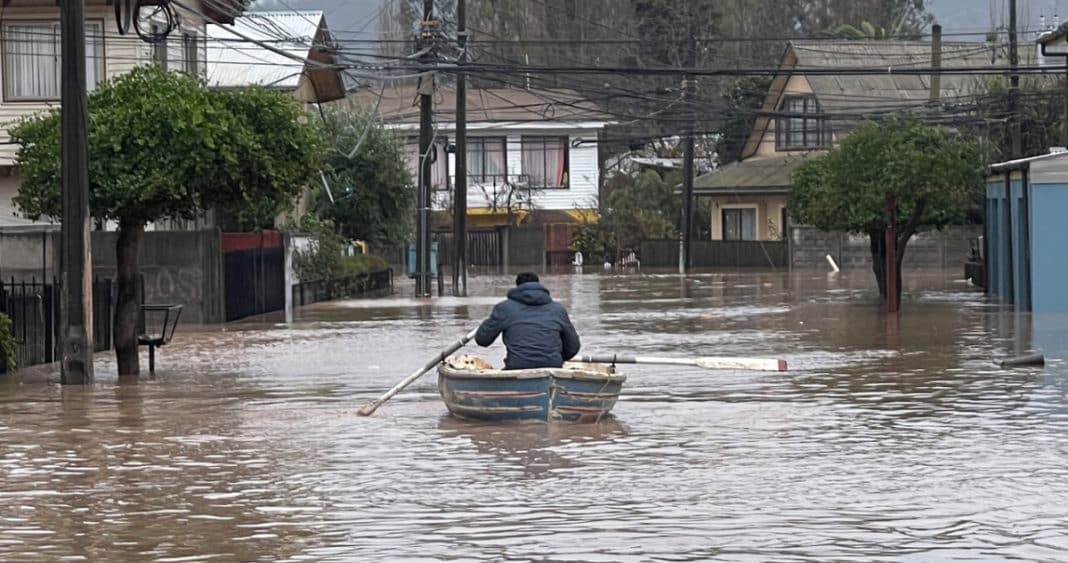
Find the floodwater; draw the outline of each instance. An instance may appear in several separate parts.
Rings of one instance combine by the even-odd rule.
[[[247,322],[219,328],[184,328],[159,357],[159,374],[136,385],[117,385],[111,356],[99,357],[97,384],[83,389],[36,383],[0,385],[0,561],[821,561],[1068,560],[1068,366],[1060,319],[1035,320],[1005,312],[951,272],[910,277],[902,315],[894,323],[878,312],[869,274],[738,273],[710,275],[569,275],[545,280],[556,297],[567,304],[587,352],[784,357],[791,373],[724,372],[628,365],[629,378],[611,419],[592,425],[494,425],[466,423],[447,417],[430,374],[365,419],[354,412],[475,325],[510,284],[506,277],[472,278],[474,298],[418,301],[404,297],[322,304],[300,311],[294,323]],[[1041,346],[1050,360],[1045,368],[1000,370],[995,359]],[[499,363],[503,346],[470,350]]]

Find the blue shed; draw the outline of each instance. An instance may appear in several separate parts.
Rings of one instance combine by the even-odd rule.
[[[1041,312],[1068,312],[1068,152],[1053,152],[1045,155],[999,163],[992,166],[986,187],[984,254],[986,269],[986,291],[1001,298],[1003,302],[1015,304],[1018,310]]]

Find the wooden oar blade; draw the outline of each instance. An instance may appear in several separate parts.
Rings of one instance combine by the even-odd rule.
[[[698,367],[708,369],[750,371],[767,371],[784,372],[788,370],[786,360],[765,358],[716,357],[693,357],[689,358],[618,355],[589,355],[581,357],[580,361],[590,363],[603,363],[614,364],[618,363],[635,364],[666,365],[681,365]]]
[[[764,358],[741,358],[719,357],[699,357],[694,359],[694,365],[706,369],[783,372],[787,371],[787,363],[784,359]]]
[[[460,349],[476,336],[477,329],[473,329],[460,340],[454,343],[438,354],[438,356],[411,374],[392,388],[379,398],[366,405],[357,411],[357,414],[361,416],[368,416],[374,413],[381,405],[421,376],[428,371],[435,367],[453,353]]]

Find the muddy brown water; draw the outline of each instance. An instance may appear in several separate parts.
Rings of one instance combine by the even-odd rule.
[[[157,378],[119,386],[110,356],[99,357],[97,384],[83,389],[38,383],[0,385],[0,561],[819,561],[1068,560],[1068,409],[1064,333],[1046,329],[1067,322],[1009,314],[950,273],[910,277],[903,313],[893,324],[872,301],[870,274],[825,274],[571,275],[546,280],[554,295],[567,304],[587,352],[783,356],[791,363],[788,374],[717,372],[649,366],[627,366],[628,383],[611,419],[594,425],[498,425],[465,423],[447,416],[429,375],[365,419],[354,413],[484,317],[511,280],[503,277],[472,278],[474,298],[418,301],[404,297],[322,304],[301,311],[292,324],[257,321],[216,328],[184,328],[160,354]],[[1044,369],[1000,370],[993,360],[1041,344],[1050,360]],[[471,350],[499,363],[503,346]]]

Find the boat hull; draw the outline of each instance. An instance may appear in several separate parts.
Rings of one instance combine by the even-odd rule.
[[[570,364],[558,369],[514,370],[495,370],[479,358],[466,357],[450,358],[439,367],[439,392],[450,413],[460,418],[493,421],[541,421],[594,422],[609,414],[619,396],[626,377],[615,372],[613,367],[595,364]]]

